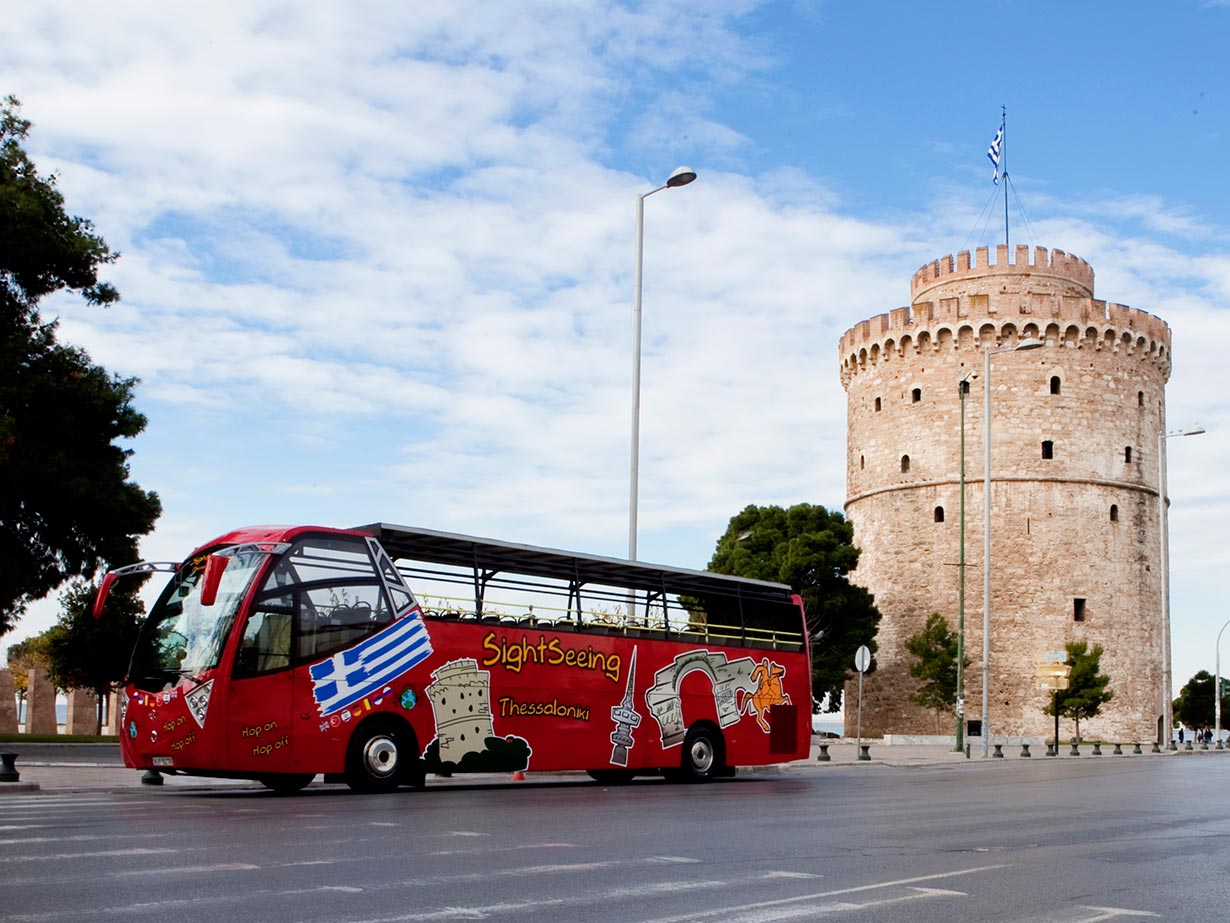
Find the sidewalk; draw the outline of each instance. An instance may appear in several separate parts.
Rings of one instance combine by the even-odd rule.
[[[17,760],[20,782],[0,784],[0,795],[32,792],[57,793],[101,791],[262,789],[253,781],[165,775],[162,788],[141,784],[142,772],[123,767],[117,751],[114,760],[75,761],[69,756],[52,760]],[[1020,745],[1003,746],[1003,759],[983,757],[978,749],[973,750],[969,759],[952,749],[951,744],[886,744],[876,739],[864,739],[870,760],[857,761],[858,749],[853,739],[825,740],[814,737],[809,759],[779,766],[751,768],[740,772],[812,772],[844,767],[886,767],[903,768],[951,765],[1000,764],[1023,759]],[[1061,759],[1099,760],[1154,759],[1208,753],[1230,753],[1211,749],[1151,754],[1147,745],[1140,755],[1131,754],[1131,747],[1125,747],[1122,755],[1114,755],[1112,745],[1105,745],[1100,756],[1094,755],[1092,745],[1081,746],[1079,758],[1070,756],[1068,746],[1062,746],[1060,757],[1045,757],[1045,747],[1031,747],[1031,760],[1038,762]],[[429,777],[428,785],[502,782],[511,780],[505,775],[459,776],[446,780]],[[531,781],[553,778],[576,778],[577,773],[531,773],[526,776]],[[821,744],[826,745],[830,759],[827,763],[818,760]]]

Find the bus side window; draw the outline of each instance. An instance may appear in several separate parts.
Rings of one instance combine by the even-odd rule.
[[[235,669],[235,675],[252,675],[285,668],[290,665],[292,614],[289,597],[266,601],[251,613],[245,626]]]
[[[312,586],[301,590],[298,614],[298,637],[297,656],[303,660],[327,655],[349,646],[382,629],[392,621],[393,616],[379,584],[349,584],[338,586]]]

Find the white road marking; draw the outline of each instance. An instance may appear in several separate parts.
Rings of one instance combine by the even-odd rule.
[[[770,871],[761,874],[759,877],[766,879],[778,879],[782,878],[793,879],[815,879],[824,877],[820,875],[811,873],[788,871]]]
[[[701,860],[693,858],[676,856],[650,856],[645,859],[646,862],[657,863],[684,863],[688,864],[699,863]]]
[[[0,856],[0,863],[37,862],[60,860],[105,857],[132,856],[176,853],[183,850],[173,848],[133,848],[129,849],[109,850],[103,851],[49,855],[21,856]]]
[[[242,871],[259,870],[262,866],[246,863],[219,863],[214,865],[150,868],[135,870],[124,870],[111,873],[113,877],[141,877],[149,875],[174,874],[186,874],[207,873],[223,871]]]
[[[1143,911],[1134,911],[1129,909],[1081,905],[1083,909],[1094,911],[1098,915],[1084,918],[1072,923],[1093,923],[1125,917],[1158,917],[1160,914]]]
[[[62,836],[49,836],[0,839],[0,846],[57,842],[74,842],[121,839],[126,840],[141,838],[161,838],[171,835],[163,833],[146,833],[142,834],[124,833],[116,833],[114,834],[78,834]]]

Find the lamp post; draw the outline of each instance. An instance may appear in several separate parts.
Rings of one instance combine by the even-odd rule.
[[[988,754],[988,746],[990,734],[989,715],[989,688],[991,593],[991,370],[991,356],[998,353],[1041,348],[1045,345],[1043,341],[1030,338],[1021,341],[1014,345],[988,349],[984,353],[983,377],[984,381],[984,490],[983,605],[982,698],[981,725],[982,739],[981,752],[984,759]]]
[[[964,750],[964,669],[965,619],[965,581],[966,471],[965,434],[965,400],[970,381],[978,377],[977,371],[970,371],[960,379],[958,388],[960,411],[960,489],[959,512],[958,609],[957,684],[956,744],[955,753]]]
[[[690,167],[678,167],[671,173],[665,184],[646,193],[638,194],[636,220],[636,245],[633,344],[633,393],[631,439],[629,535],[629,560],[635,561],[637,556],[637,530],[639,443],[641,344],[642,284],[644,221],[644,202],[647,197],[665,189],[683,186],[695,181],[697,174]]]
[[[1173,714],[1170,638],[1169,586],[1168,519],[1166,454],[1165,439],[1174,437],[1204,434],[1205,430],[1197,424],[1185,429],[1159,433],[1158,440],[1159,487],[1159,538],[1161,577],[1162,655],[1162,683],[1163,739],[1168,749],[1177,749],[1172,739]]]
[[[1227,626],[1230,626],[1229,619],[1218,632],[1215,648],[1214,695],[1215,699],[1215,749],[1224,750],[1220,735],[1221,727],[1221,694],[1220,671],[1220,646],[1221,636]]]

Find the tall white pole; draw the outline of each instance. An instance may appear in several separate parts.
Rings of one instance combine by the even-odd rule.
[[[629,560],[635,561],[637,557],[637,534],[639,459],[639,435],[641,368],[641,330],[644,221],[644,200],[661,190],[688,185],[696,179],[696,173],[689,167],[682,166],[675,169],[664,184],[644,194],[639,194],[637,199],[635,279],[633,333],[633,389],[631,439],[629,520]],[[630,601],[629,617],[633,614]]]
[[[1161,744],[1168,749],[1177,748],[1172,739],[1173,712],[1170,641],[1168,528],[1166,452],[1166,435],[1164,428],[1158,437],[1159,492],[1159,540],[1161,580],[1162,666],[1162,701],[1163,723]]]
[[[639,430],[641,375],[641,339],[644,199],[653,192],[638,195],[636,217],[636,244],[633,334],[633,389],[631,435],[629,522],[628,559],[634,561],[637,557],[637,538],[639,455]]]
[[[982,673],[981,750],[984,759],[988,754],[988,746],[990,733],[989,710],[990,623],[991,619],[991,400],[991,361],[992,347],[984,352],[984,496],[983,591]]]
[[[1222,634],[1227,626],[1230,626],[1230,619],[1219,630],[1215,647],[1214,695],[1215,699],[1215,733],[1216,749],[1223,749],[1221,738],[1221,694],[1220,671],[1220,643]]]

